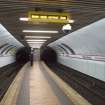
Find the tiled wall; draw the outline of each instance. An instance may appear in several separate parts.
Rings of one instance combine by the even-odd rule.
[[[78,71],[88,75],[96,78],[100,80],[105,81],[105,62],[101,61],[88,60],[84,59],[73,58],[71,57],[59,56],[58,58],[58,62],[66,66],[74,69]]]

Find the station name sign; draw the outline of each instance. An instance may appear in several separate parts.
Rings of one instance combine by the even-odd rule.
[[[29,21],[35,23],[35,22],[38,23],[42,23],[40,22],[45,23],[63,23],[61,24],[65,23],[68,23],[70,18],[70,17],[69,13],[62,13],[52,12],[48,12],[36,11],[32,11],[28,13],[28,15]]]

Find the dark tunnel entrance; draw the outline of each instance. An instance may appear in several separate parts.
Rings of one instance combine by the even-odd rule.
[[[45,63],[50,64],[55,64],[57,61],[57,54],[55,50],[54,51],[51,47],[48,47],[44,48],[41,52],[41,56],[40,54],[41,60],[45,61]]]
[[[31,49],[27,47],[23,47],[19,49],[16,53],[16,62],[19,64],[24,64],[30,60],[30,55]]]

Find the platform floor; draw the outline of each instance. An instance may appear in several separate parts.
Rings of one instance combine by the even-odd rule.
[[[29,65],[28,70],[26,67],[26,69],[23,81],[21,87],[20,92],[18,96],[17,103],[17,105],[73,105],[73,104],[57,85],[46,72],[43,67],[42,68],[40,64],[38,63],[40,62],[35,62],[33,66],[34,67],[30,67]]]
[[[27,63],[20,71],[9,88],[7,92],[0,103],[0,105],[91,105],[89,102],[82,97],[74,90],[69,86],[61,79],[47,67],[44,63],[36,61],[32,67],[31,68],[30,63]]]

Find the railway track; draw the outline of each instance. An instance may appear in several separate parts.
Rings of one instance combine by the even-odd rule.
[[[93,104],[91,105],[105,105],[105,83],[101,81],[99,81],[93,78],[80,73],[76,71],[71,69],[59,64],[55,65],[57,66],[49,66],[53,68],[54,72],[58,75],[66,82],[77,91],[90,102]]]
[[[19,65],[15,63],[11,64],[10,64],[2,68],[0,68],[0,101],[2,99],[5,93],[9,87],[16,75],[22,66],[23,65]]]

